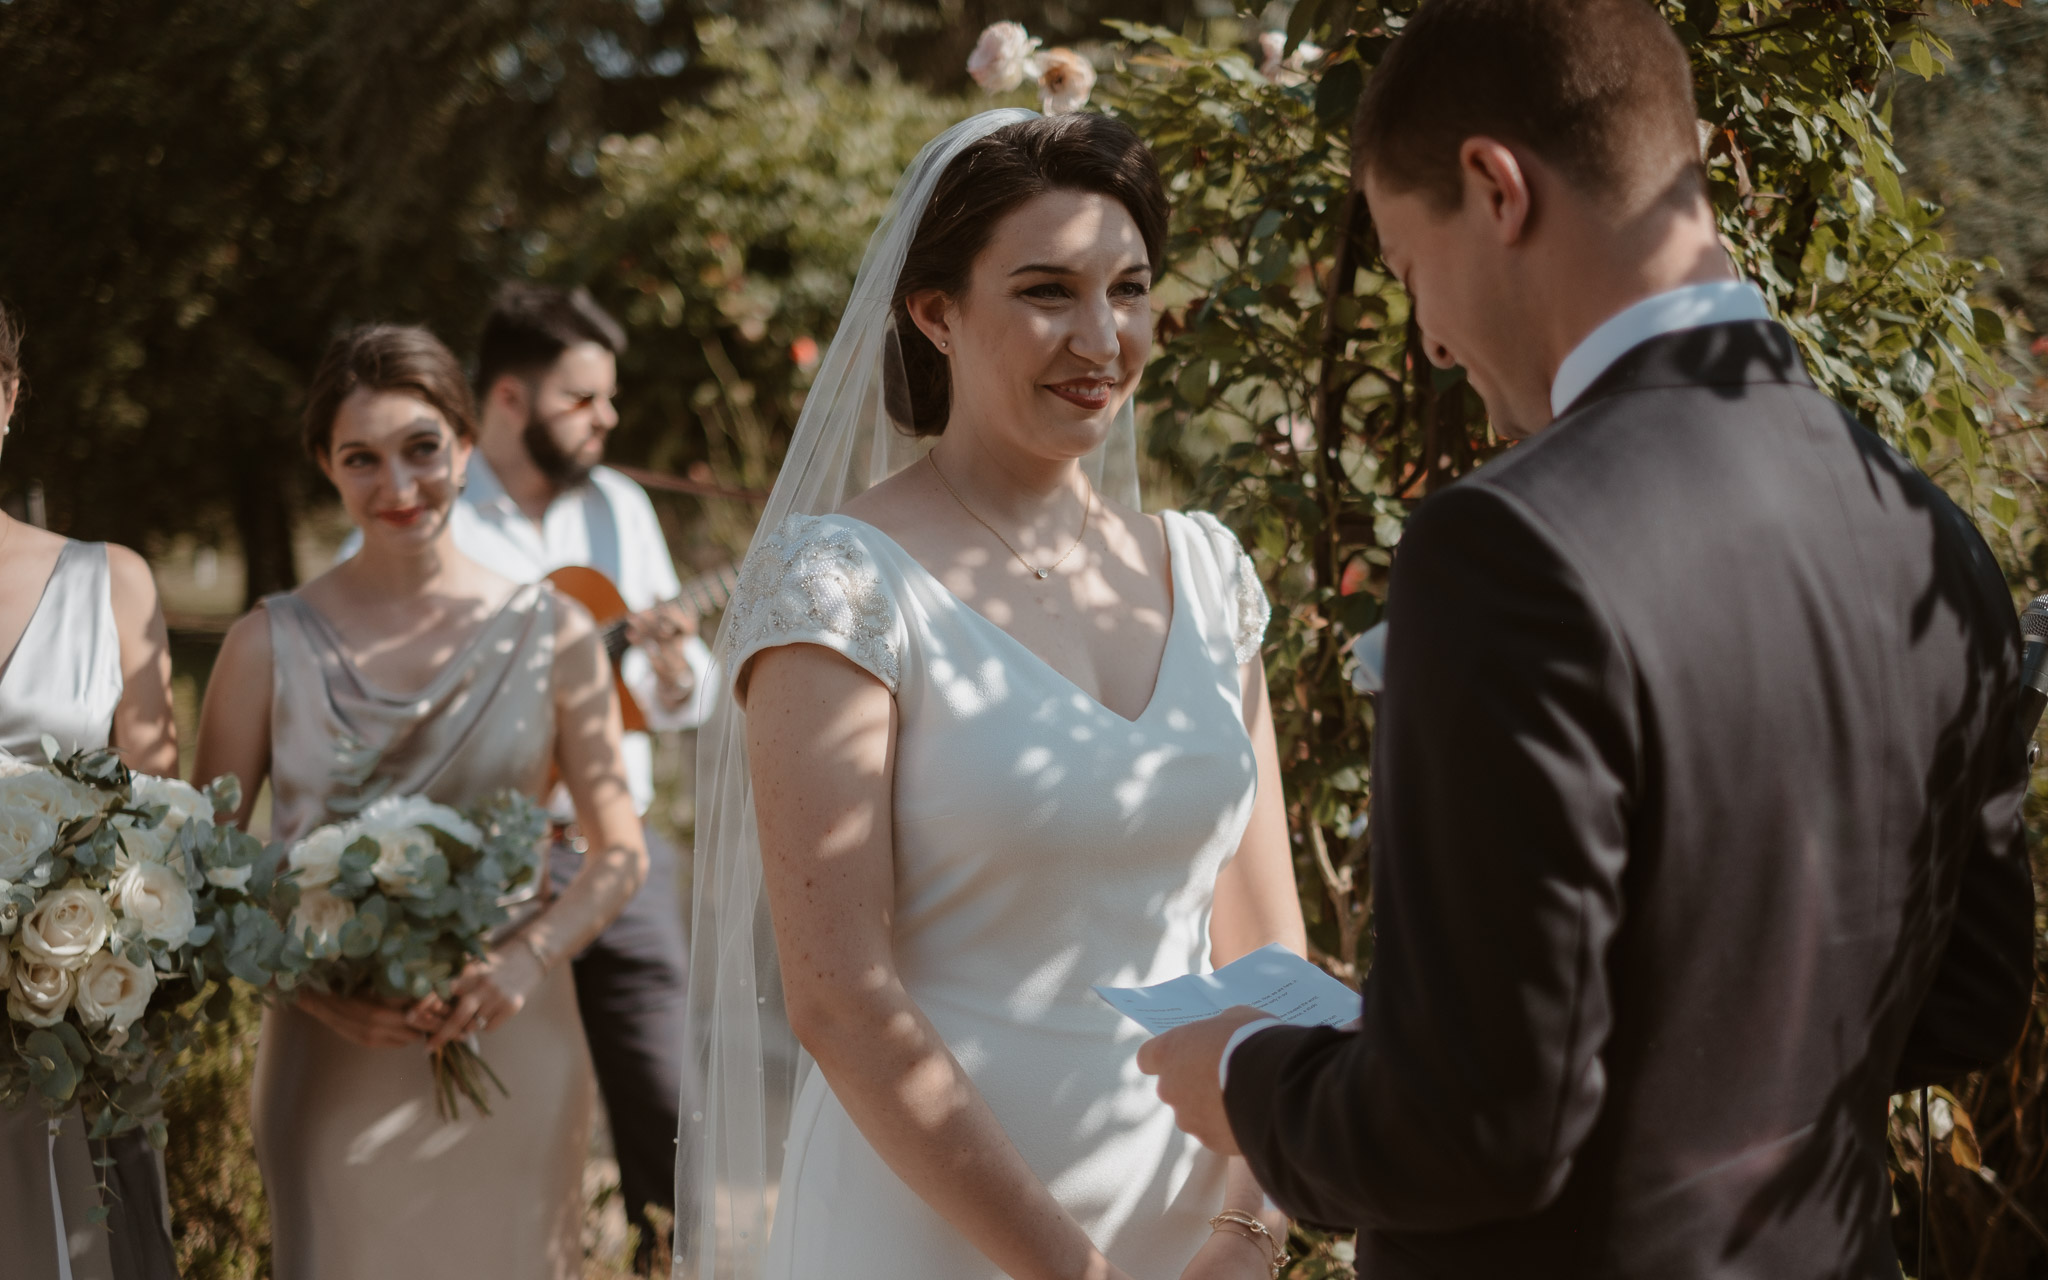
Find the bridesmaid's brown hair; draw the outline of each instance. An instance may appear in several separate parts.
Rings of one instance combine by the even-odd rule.
[[[382,324],[359,327],[335,339],[328,347],[312,379],[303,418],[303,441],[308,452],[317,462],[328,455],[335,419],[342,403],[356,390],[391,391],[411,395],[438,410],[458,437],[469,441],[477,434],[474,396],[456,358],[439,339],[423,327]]]

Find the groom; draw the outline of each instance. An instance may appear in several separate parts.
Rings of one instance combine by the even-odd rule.
[[[1242,1152],[1275,1201],[1304,1219],[1359,1227],[1359,1274],[1373,1276],[1896,1277],[1885,1156],[1887,1095],[1995,1062],[2015,1039],[2029,1004],[2033,902],[2018,816],[2024,770],[2014,746],[2019,637],[2007,589],[1976,531],[1930,482],[1812,385],[1794,342],[1724,255],[1704,189],[1688,59],[1645,0],[1430,0],[1380,62],[1355,127],[1355,161],[1388,264],[1409,290],[1435,363],[1462,365],[1514,449],[1417,509],[1395,559],[1374,779],[1376,946],[1356,1030],[1284,1028],[1243,1009],[1158,1037],[1139,1056],[1186,1129],[1217,1150]]]

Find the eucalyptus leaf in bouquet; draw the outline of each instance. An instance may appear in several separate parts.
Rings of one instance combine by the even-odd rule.
[[[538,897],[547,816],[529,797],[508,791],[464,812],[417,796],[384,796],[347,821],[315,828],[286,851],[276,902],[285,945],[276,965],[280,988],[305,982],[332,994],[408,1003],[434,994],[445,997],[469,960],[483,957],[491,938],[512,921],[514,908]],[[489,1115],[488,1083],[506,1092],[472,1039],[452,1043],[432,1056],[437,1104],[444,1117],[454,1118],[463,1097]]]
[[[165,1145],[162,1095],[210,1002],[228,999],[230,977],[266,987],[285,944],[270,903],[281,888],[274,854],[242,832],[213,818],[239,807],[239,784],[226,776],[201,791],[175,779],[131,773],[108,748],[62,755],[46,740],[47,766],[0,753],[0,981],[6,988],[7,1053],[0,1053],[0,1105],[12,1110],[36,1106],[55,1120],[81,1109],[90,1138],[102,1139],[141,1128],[156,1147]]]

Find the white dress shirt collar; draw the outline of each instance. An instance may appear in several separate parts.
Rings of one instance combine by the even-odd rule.
[[[479,449],[473,453],[466,473],[462,500],[474,506],[516,511],[516,505]]]
[[[1639,301],[1606,320],[1583,339],[1563,361],[1554,377],[1550,397],[1553,416],[1562,416],[1619,358],[1644,342],[1672,332],[1720,324],[1772,319],[1765,298],[1755,285],[1745,280],[1689,284]]]

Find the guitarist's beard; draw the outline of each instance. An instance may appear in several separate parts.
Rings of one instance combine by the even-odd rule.
[[[580,464],[562,448],[552,435],[549,421],[536,411],[530,411],[528,420],[522,432],[522,442],[533,463],[560,492],[579,487],[589,476],[595,464]]]

